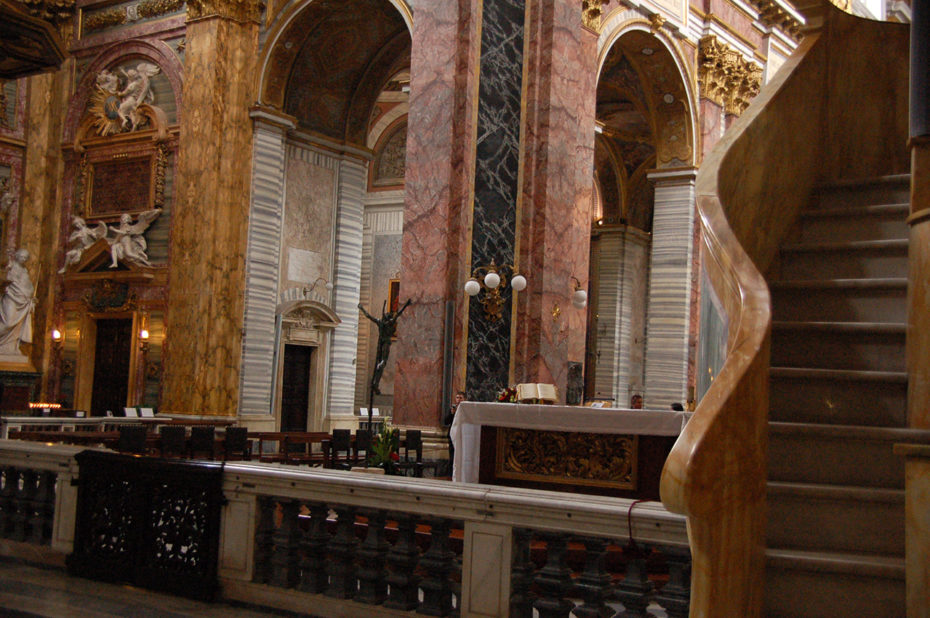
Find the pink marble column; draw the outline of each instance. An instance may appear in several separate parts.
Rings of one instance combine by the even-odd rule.
[[[416,15],[412,35],[410,108],[405,181],[405,205],[400,300],[413,299],[398,323],[398,339],[396,343],[396,374],[394,388],[394,422],[404,425],[438,425],[444,405],[442,400],[444,311],[447,299],[455,302],[453,389],[464,386],[464,323],[465,297],[461,286],[467,278],[471,212],[471,186],[474,164],[473,151],[476,66],[478,60],[477,5],[470,2],[465,10],[452,0],[418,0],[413,7]]]
[[[514,382],[555,382],[564,401],[569,363],[584,363],[586,310],[573,307],[574,275],[587,290],[593,181],[597,35],[582,27],[579,3],[569,0],[548,0],[533,3],[527,26],[527,48],[523,166],[524,184],[518,234],[520,268],[529,281],[527,291],[520,294],[516,312],[512,358]]]

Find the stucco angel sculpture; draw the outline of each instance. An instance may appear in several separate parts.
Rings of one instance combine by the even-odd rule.
[[[140,214],[137,222],[132,223],[132,217],[127,212],[121,215],[119,226],[108,228],[113,235],[107,239],[110,244],[111,262],[110,268],[116,268],[120,260],[126,262],[150,266],[146,253],[147,244],[143,236],[144,232],[161,213],[162,209],[153,209]]]
[[[107,237],[107,227],[103,222],[99,222],[93,227],[88,227],[84,219],[78,216],[74,216],[72,222],[75,229],[68,238],[69,243],[76,243],[76,245],[66,253],[64,265],[58,272],[61,273],[65,272],[68,267],[79,262],[85,249],[89,247],[101,238]]]
[[[144,118],[139,115],[137,111],[140,104],[150,102],[155,98],[150,89],[150,79],[160,71],[159,67],[151,63],[144,62],[138,64],[135,68],[131,68],[126,71],[120,70],[126,78],[126,86],[116,94],[121,98],[117,112],[123,129],[135,128],[144,123]]]
[[[31,254],[25,249],[20,249],[12,254],[8,264],[4,291],[0,299],[0,356],[22,356],[18,346],[22,343],[32,343],[32,316],[36,300],[34,296],[35,289],[25,265]]]

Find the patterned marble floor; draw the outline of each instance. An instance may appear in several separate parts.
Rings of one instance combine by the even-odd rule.
[[[130,586],[109,584],[68,576],[63,569],[42,567],[12,559],[0,558],[0,617],[43,617],[66,618],[100,617],[167,618],[193,617],[254,618],[272,616],[296,616],[288,612],[277,612],[260,608],[236,606],[224,603],[206,603],[154,592]]]

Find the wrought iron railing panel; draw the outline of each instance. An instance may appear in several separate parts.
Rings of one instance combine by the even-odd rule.
[[[74,550],[67,560],[69,572],[74,575],[107,581],[123,582],[194,598],[212,599],[217,591],[217,566],[219,547],[220,514],[222,503],[222,465],[202,462],[179,462],[93,451],[86,451],[76,455],[80,468]]]

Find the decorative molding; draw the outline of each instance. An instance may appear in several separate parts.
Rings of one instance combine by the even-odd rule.
[[[600,34],[602,13],[602,6],[607,3],[607,0],[582,0],[582,22],[585,27]]]
[[[667,21],[665,17],[658,13],[655,13],[649,17],[649,21],[651,25],[650,30],[653,34],[657,33]]]
[[[796,41],[799,39],[802,22],[797,15],[792,14],[791,10],[783,3],[776,0],[748,0],[759,12],[758,20],[768,26],[780,29]],[[849,4],[848,0],[832,0],[840,9],[847,10],[842,4]]]
[[[265,5],[261,0],[189,0],[187,5],[188,9],[188,20],[195,20],[213,17],[228,19],[239,22],[249,22],[260,23],[261,15]]]
[[[135,293],[129,290],[128,284],[114,281],[110,279],[103,279],[96,282],[93,288],[86,291],[83,298],[89,309],[93,311],[116,312],[136,310],[137,306],[137,299]]]
[[[702,37],[699,46],[698,78],[702,96],[722,106],[728,114],[740,115],[760,90],[762,77],[762,67],[745,60],[739,52],[718,41],[715,35]]]
[[[62,23],[69,20],[74,16],[76,5],[75,0],[20,0],[32,16],[40,19],[57,23]]]

